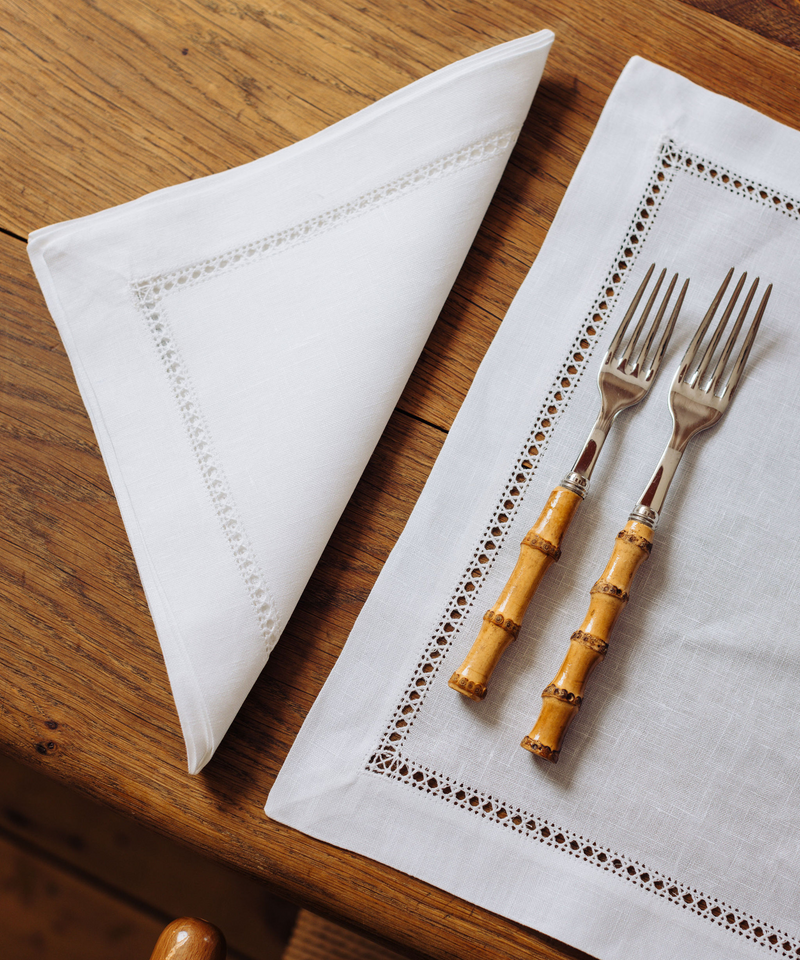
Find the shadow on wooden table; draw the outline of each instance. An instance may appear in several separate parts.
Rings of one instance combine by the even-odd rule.
[[[0,939],[2,960],[147,960],[164,925],[177,916],[203,916],[225,931],[231,960],[279,960],[289,939],[297,909],[267,892],[264,886],[210,861],[61,786],[47,776],[0,756]]]

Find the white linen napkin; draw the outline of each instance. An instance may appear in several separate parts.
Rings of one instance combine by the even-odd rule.
[[[403,389],[482,220],[535,93],[553,37],[547,30],[493,48],[443,68],[309,138],[245,166],[165,189],[110,210],[32,232],[28,253],[69,355],[115,490],[165,659],[193,774],[209,760],[274,647]]]
[[[642,59],[633,59],[617,83],[541,251],[484,360],[420,499],[269,795],[267,815],[323,840],[359,852],[605,959],[790,957],[800,953],[800,707],[798,452],[800,448],[800,272],[800,134]],[[734,403],[719,425],[692,440],[677,474],[647,561],[554,767],[519,747],[538,715],[541,691],[551,681],[588,606],[588,594],[671,434],[667,397],[672,374],[697,324],[731,265],[774,284],[772,299]],[[692,280],[664,368],[647,400],[616,423],[561,556],[540,587],[518,636],[494,673],[486,701],[473,703],[447,687],[516,562],[520,541],[575,458],[597,415],[597,365],[629,299],[651,261]]]

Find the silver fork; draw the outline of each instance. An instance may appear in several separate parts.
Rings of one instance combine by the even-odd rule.
[[[702,355],[698,358],[700,345],[709,328],[733,274],[731,268],[691,342],[670,386],[669,404],[673,421],[671,437],[647,487],[631,513],[625,529],[619,533],[612,555],[601,577],[590,590],[590,607],[580,629],[572,634],[567,655],[553,681],[542,693],[543,704],[538,720],[521,745],[536,755],[557,763],[564,736],[582,703],[585,684],[594,667],[604,658],[608,648],[608,640],[617,618],[629,599],[629,589],[639,565],[649,556],[655,528],[673,477],[688,443],[699,432],[716,424],[729,407],[738,386],[772,289],[770,284],[763,296],[725,383],[723,377],[759,283],[758,279],[752,284],[710,375],[708,371],[746,279],[746,274],[742,275]]]
[[[562,482],[561,486],[578,494],[581,498],[585,497],[593,470],[612,424],[618,414],[641,401],[649,391],[660,366],[683,302],[690,280],[686,280],[655,352],[651,355],[650,350],[678,278],[677,273],[672,278],[649,331],[639,351],[631,363],[640,337],[667,271],[662,271],[631,335],[621,351],[620,347],[654,269],[654,263],[648,270],[646,275],[610,344],[598,374],[598,388],[601,395],[601,408],[594,426],[572,469]]]
[[[495,605],[484,616],[480,631],[461,667],[450,677],[449,686],[473,700],[482,700],[486,694],[488,682],[504,651],[519,632],[522,619],[546,570],[560,555],[560,544],[588,488],[590,478],[613,421],[620,412],[640,402],[648,393],[658,371],[681,308],[689,280],[685,282],[655,350],[653,345],[679,276],[673,275],[643,342],[639,343],[667,271],[662,270],[633,330],[626,340],[629,326],[644,295],[654,269],[654,263],[649,269],[609,346],[598,375],[598,386],[601,396],[601,408],[595,424],[571,471],[553,491],[539,519],[523,539],[517,564]]]

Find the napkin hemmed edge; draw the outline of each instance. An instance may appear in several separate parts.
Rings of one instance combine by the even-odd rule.
[[[64,235],[80,229],[89,221],[98,222],[124,215],[132,207],[182,200],[186,194],[201,193],[219,183],[239,176],[268,162],[272,164],[291,160],[305,150],[317,148],[327,140],[354,130],[385,112],[403,104],[407,99],[435,90],[439,85],[457,80],[460,72],[468,72],[502,59],[551,47],[556,35],[550,28],[543,28],[535,33],[513,39],[462,58],[433,71],[401,87],[361,109],[338,120],[308,136],[257,158],[205,176],[168,185],[115,205],[78,217],[39,227],[28,233],[28,247],[36,249],[57,233]]]

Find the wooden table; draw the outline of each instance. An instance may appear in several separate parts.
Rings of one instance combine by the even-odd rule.
[[[164,0],[155,5],[134,0],[1,0],[0,327],[2,334],[2,495],[0,749],[166,833],[265,881],[283,896],[412,951],[439,958],[578,957],[580,953],[364,858],[329,847],[265,819],[261,809],[277,772],[425,481],[484,352],[539,248],[614,81],[631,54],[642,54],[797,128],[800,121],[800,9],[796,1],[740,3],[694,0],[694,7],[669,0],[498,0],[447,5],[419,0]],[[111,488],[61,343],[27,262],[24,239],[32,228],[89,213],[164,186],[234,166],[296,141],[452,60],[546,26],[558,35],[533,110],[473,249],[404,395],[280,643],[215,758],[199,777],[187,776],[182,741],[157,640]]]

